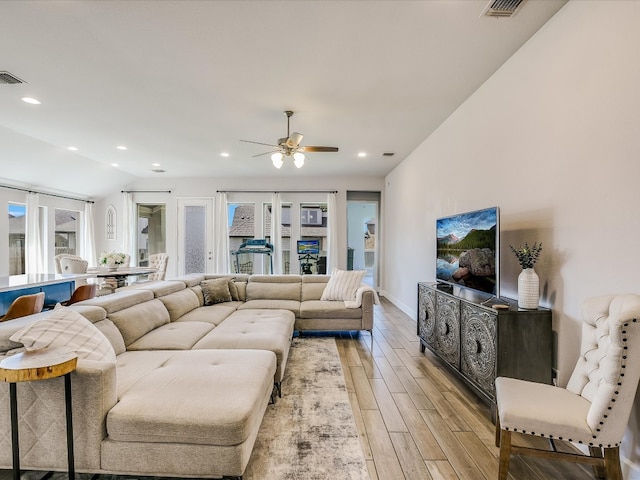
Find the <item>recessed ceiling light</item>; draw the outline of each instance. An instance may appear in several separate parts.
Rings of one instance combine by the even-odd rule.
[[[366,152],[359,152],[357,155],[362,158],[362,157],[366,157],[367,156]]]
[[[27,103],[35,105],[40,105],[41,103],[40,101],[34,98],[28,97],[22,97],[21,100]]]
[[[117,149],[122,150],[127,150],[127,147],[123,145],[120,145],[116,147]]]
[[[74,146],[70,146],[66,148],[68,148],[68,150],[73,151],[78,151],[78,148]]]
[[[119,167],[119,164],[117,163],[112,163],[111,166],[115,167]]]
[[[160,165],[159,163],[153,163],[152,166],[157,167],[161,166]]]
[[[228,157],[231,155],[227,152],[223,152],[219,155],[221,156],[224,157]]]

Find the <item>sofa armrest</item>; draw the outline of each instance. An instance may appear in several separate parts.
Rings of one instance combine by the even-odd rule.
[[[362,311],[362,330],[366,330],[371,331],[373,328],[373,324],[375,296],[373,291],[369,290],[363,291],[361,307]]]
[[[39,470],[67,470],[65,401],[63,377],[48,380],[21,382],[16,385],[21,462],[21,468]],[[100,459],[101,443],[106,434],[105,422],[107,413],[117,402],[116,367],[113,363],[79,359],[77,368],[71,375],[75,465],[77,470],[100,470]],[[0,468],[12,468],[9,396],[9,383],[0,382],[0,404],[7,406],[0,410]]]

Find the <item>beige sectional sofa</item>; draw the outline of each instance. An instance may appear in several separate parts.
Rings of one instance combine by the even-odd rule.
[[[375,293],[367,288],[359,292],[359,307],[346,308],[345,302],[320,299],[329,278],[325,276],[232,276],[239,299],[205,306],[201,284],[203,280],[222,277],[214,275],[190,275],[171,281],[151,282],[69,307],[90,321],[108,339],[116,354],[116,362],[80,359],[72,380],[76,472],[187,477],[241,477],[247,465],[264,413],[280,384],[285,373],[290,343],[294,330],[372,330]],[[63,387],[60,379],[18,384],[21,463],[23,469],[66,471]],[[8,338],[27,325],[56,315],[54,310],[0,324],[0,353],[4,355],[21,346]],[[8,408],[0,410],[0,468],[11,468],[10,416]],[[8,384],[0,384],[0,402],[8,406]]]

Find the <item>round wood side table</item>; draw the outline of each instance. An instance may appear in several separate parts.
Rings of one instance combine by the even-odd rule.
[[[77,354],[66,349],[55,348],[30,352],[26,352],[7,357],[0,362],[0,380],[9,383],[10,391],[11,424],[12,438],[13,472],[13,480],[20,480],[20,461],[18,435],[18,421],[16,383],[20,382],[44,380],[64,376],[65,384],[66,426],[68,465],[69,480],[75,478],[73,443],[71,383],[70,373],[75,370],[77,365]]]

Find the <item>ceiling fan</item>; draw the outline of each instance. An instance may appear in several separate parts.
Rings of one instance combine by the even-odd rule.
[[[318,146],[304,146],[300,145],[303,135],[296,132],[290,133],[290,119],[294,112],[290,110],[284,112],[287,117],[287,136],[278,139],[277,144],[272,144],[246,140],[239,141],[273,147],[273,150],[254,155],[254,157],[265,155],[270,153],[273,164],[278,169],[282,167],[284,157],[288,156],[294,158],[294,163],[297,168],[301,168],[304,164],[305,157],[304,153],[313,152],[338,152],[338,147]]]

